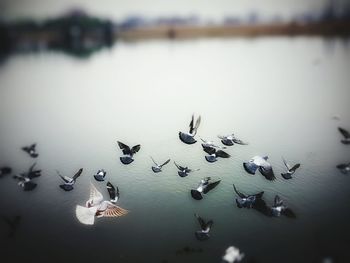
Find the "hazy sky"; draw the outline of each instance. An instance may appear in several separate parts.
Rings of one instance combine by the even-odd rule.
[[[250,12],[257,10],[262,17],[271,17],[275,15],[279,15],[288,18],[294,15],[309,11],[318,12],[331,0],[58,0],[0,0],[0,16],[7,19],[11,19],[21,17],[32,17],[43,18],[60,14],[72,9],[81,8],[94,14],[109,17],[115,20],[123,19],[126,15],[139,14],[149,16],[172,15],[186,15],[195,14],[205,18],[210,18],[217,19],[229,14],[240,15],[245,15]],[[333,0],[341,6],[349,0]]]

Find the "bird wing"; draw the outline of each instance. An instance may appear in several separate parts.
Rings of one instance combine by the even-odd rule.
[[[150,155],[150,157],[155,165],[158,166],[158,165],[152,157]]]
[[[109,182],[107,182],[107,189],[111,200],[113,200],[117,197],[119,197],[119,190],[117,186],[117,192],[114,186]]]
[[[198,128],[201,122],[201,116],[199,116],[196,121],[195,126],[193,130],[194,131],[193,135],[196,135],[197,131]]]
[[[267,179],[270,180],[275,180],[276,178],[273,171],[272,166],[266,161],[264,162],[263,162],[259,168],[260,173]]]
[[[107,208],[102,214],[103,217],[119,217],[128,214],[129,211],[122,208],[118,206],[112,204],[108,204]]]
[[[212,147],[208,146],[206,146],[202,145],[204,151],[209,154],[212,155],[210,154],[215,154],[216,153],[216,149]]]
[[[29,150],[35,150],[36,144],[35,142],[34,144],[33,144],[29,146]]]
[[[287,169],[290,170],[291,168],[291,167],[283,157],[282,158],[283,162]]]
[[[233,187],[236,194],[241,198],[246,198],[248,197],[244,194],[238,191],[235,185],[233,183]]]
[[[345,164],[340,164],[336,166],[336,168],[340,169],[344,169],[349,165]]]
[[[299,162],[298,164],[295,164],[290,170],[290,171],[294,171],[300,167],[300,166]]]
[[[348,131],[340,127],[338,127],[339,132],[346,138],[344,139],[346,139],[350,138],[350,135]]]
[[[262,198],[257,198],[255,202],[253,204],[252,208],[267,216],[272,216],[271,209]]]
[[[140,150],[141,146],[140,144],[136,145],[131,148],[131,153],[135,154],[136,153]]]
[[[161,165],[160,166],[162,167],[170,162],[170,159],[169,159],[166,161]]]
[[[80,168],[77,173],[73,176],[73,180],[75,181],[82,173],[83,172],[83,168]]]
[[[195,216],[197,219],[200,225],[202,230],[205,230],[207,226],[207,225],[203,219],[197,214],[195,214]]]
[[[33,172],[34,168],[36,164],[36,162],[32,164],[28,170],[28,175]]]
[[[279,206],[283,205],[283,201],[277,194],[274,199],[274,206]]]
[[[119,148],[122,149],[123,154],[131,154],[131,150],[130,147],[123,143],[119,141],[117,141]]]
[[[215,188],[221,181],[222,180],[218,180],[218,181],[210,183],[203,189],[203,193],[205,193],[205,194],[209,192],[211,190]]]
[[[216,151],[215,155],[218,157],[224,158],[228,158],[231,156],[229,154],[221,150],[217,150],[219,151]]]
[[[175,160],[174,162],[175,166],[181,171],[185,170],[185,167],[180,166],[177,164],[176,164]]]
[[[234,139],[232,139],[234,143],[242,145],[246,145],[249,143],[244,142],[241,140],[234,137],[232,138]]]
[[[191,121],[189,126],[190,128],[189,133],[192,134],[194,128],[193,124],[194,126],[194,115],[192,115]]]
[[[88,201],[92,201],[92,203],[96,205],[96,204],[100,204],[103,200],[103,195],[97,190],[95,186],[91,183],[90,186],[90,197]]]
[[[295,215],[294,211],[289,208],[286,208],[282,210],[281,213],[282,214],[290,218],[296,218],[296,213]]]

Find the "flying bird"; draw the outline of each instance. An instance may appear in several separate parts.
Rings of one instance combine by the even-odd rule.
[[[104,181],[104,179],[106,175],[106,171],[102,169],[101,169],[99,170],[98,170],[96,174],[94,176],[95,180],[98,181]]]
[[[133,156],[135,154],[140,150],[141,146],[140,144],[136,145],[131,148],[125,144],[121,142],[118,141],[118,145],[122,151],[124,155],[125,156],[120,157],[121,162],[126,165],[131,163],[134,161]]]
[[[0,169],[0,178],[1,178],[6,175],[10,174],[12,171],[13,170],[9,167],[6,166],[2,167]]]
[[[339,132],[343,135],[344,139],[343,139],[340,141],[344,144],[350,144],[350,133],[346,130],[344,128],[338,127]]]
[[[187,167],[188,166],[184,167],[179,165],[174,161],[175,166],[176,166],[179,171],[178,170],[178,175],[181,177],[185,177],[189,175],[189,173],[201,170],[199,169],[193,170]]]
[[[88,225],[93,225],[95,221],[95,217],[99,218],[102,217],[118,217],[126,215],[129,211],[122,208],[114,204],[113,202],[104,200],[102,194],[97,190],[95,186],[91,182],[90,193],[90,198],[86,202],[85,206],[76,205],[76,216],[80,223]],[[107,188],[110,195],[114,188]]]
[[[222,140],[221,141],[224,145],[228,146],[232,146],[236,143],[237,144],[243,145],[247,145],[249,143],[246,143],[239,139],[234,136],[234,134],[230,134],[232,135],[220,136],[219,134],[218,138]]]
[[[16,216],[12,218],[10,218],[6,216],[2,216],[2,218],[8,225],[10,229],[9,230],[8,236],[9,238],[14,237],[15,233],[16,233],[21,221],[21,216]]]
[[[110,198],[110,202],[114,204],[116,204],[118,200],[120,195],[118,186],[116,189],[110,182],[107,182],[107,188]]]
[[[193,144],[197,142],[195,138],[193,137],[197,134],[197,130],[200,124],[201,120],[201,116],[198,117],[194,126],[194,115],[192,115],[192,118],[189,126],[190,128],[189,132],[188,133],[179,131],[179,137],[181,141],[187,144]]]
[[[200,224],[201,230],[196,231],[195,234],[196,238],[201,241],[209,239],[210,236],[209,233],[213,224],[213,220],[210,220],[206,222],[204,219],[199,216],[200,215],[195,214],[195,216]]]
[[[205,158],[207,161],[211,163],[216,162],[218,157],[225,158],[229,158],[230,156],[229,154],[221,150],[218,150],[212,147],[202,146],[204,151],[210,155],[206,155]]]
[[[162,171],[162,167],[170,162],[170,159],[169,159],[162,164],[161,165],[157,164],[153,158],[151,157],[152,160],[154,164],[154,166],[152,166],[152,169],[154,173],[157,173]]]
[[[36,143],[33,144],[29,146],[22,147],[21,149],[26,152],[30,155],[30,157],[35,158],[36,158],[40,155],[36,152]]]
[[[215,142],[211,141],[207,141],[201,138],[199,139],[201,139],[203,143],[201,145],[204,147],[212,147],[222,149],[226,149],[226,147],[224,146],[219,146],[213,143]]]
[[[18,185],[23,188],[24,191],[30,191],[36,188],[37,184],[31,181],[33,180],[31,179],[41,176],[41,170],[34,170],[36,163],[34,163],[29,169],[26,173],[22,173],[18,175],[14,175],[13,178],[17,180],[18,180]]]
[[[216,181],[212,182],[210,177],[205,177],[207,178],[202,179],[199,184],[197,188],[191,190],[191,195],[195,200],[199,200],[203,199],[203,198],[202,194],[206,194],[211,190],[215,188],[220,182],[221,180]]]
[[[296,218],[296,216],[294,212],[291,209],[284,205],[283,200],[277,195],[276,195],[274,200],[274,204],[271,208],[271,215],[275,217],[280,217],[278,216],[284,215],[287,217],[292,218]]]
[[[72,178],[67,176],[63,176],[57,171],[56,171],[59,176],[64,182],[64,184],[59,185],[60,188],[66,191],[70,191],[73,190],[73,186],[75,183],[77,178],[82,174],[83,170],[83,168],[80,168],[77,173],[76,172]]]
[[[255,156],[247,162],[244,162],[243,165],[244,169],[250,174],[254,175],[257,169],[259,169],[260,173],[268,180],[275,180],[276,178],[273,171],[271,164],[267,162],[268,156],[263,157],[259,156]]]
[[[231,246],[226,249],[225,254],[222,258],[224,262],[231,263],[237,262],[241,261],[244,257],[244,253],[241,253],[239,249],[233,246]]]
[[[340,164],[336,166],[343,174],[346,174],[350,172],[350,162],[346,164],[344,163],[345,164]]]
[[[284,173],[281,173],[282,177],[285,179],[291,179],[293,174],[294,174],[296,170],[300,167],[300,164],[298,163],[293,166],[292,166],[286,162],[286,160],[282,157],[283,162],[287,169],[288,170]]]

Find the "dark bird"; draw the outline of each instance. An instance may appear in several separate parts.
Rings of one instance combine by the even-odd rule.
[[[210,155],[206,155],[205,158],[208,162],[213,163],[211,162],[216,162],[218,157],[225,158],[229,158],[230,156],[229,154],[221,150],[218,150],[212,147],[202,146],[204,151]]]
[[[2,167],[0,169],[0,178],[1,178],[6,175],[10,174],[12,171],[13,170],[9,167],[6,166]]]
[[[284,173],[281,173],[282,177],[285,179],[291,179],[293,174],[294,174],[296,170],[300,167],[300,164],[298,163],[293,166],[292,166],[286,162],[286,160],[282,157],[283,162],[287,169],[288,170]]]
[[[23,191],[29,191],[34,189],[37,185],[36,183],[32,182],[32,179],[37,177],[41,176],[41,170],[34,170],[36,163],[34,163],[29,169],[27,172],[28,173],[22,173],[19,175],[14,175],[13,178],[18,180],[19,181],[18,184],[20,186],[25,190]]]
[[[197,134],[197,130],[200,124],[201,120],[201,116],[198,117],[194,126],[194,115],[192,115],[192,118],[189,126],[190,128],[189,132],[187,133],[183,132],[179,132],[179,137],[181,141],[187,144],[193,144],[197,142],[195,138],[193,137]]]
[[[247,162],[244,162],[243,165],[244,169],[250,174],[254,175],[257,169],[259,169],[260,173],[268,180],[275,180],[276,176],[275,178],[274,173],[271,164],[267,162],[268,157],[267,156],[263,157],[259,156],[255,156]]]
[[[152,169],[154,173],[157,173],[162,171],[162,167],[170,162],[170,159],[169,159],[162,164],[161,165],[157,164],[153,158],[151,157],[152,160],[155,165],[156,166],[152,166]]]
[[[344,128],[338,127],[339,132],[343,135],[344,139],[343,139],[340,141],[344,144],[350,144],[350,133],[346,130]]]
[[[73,190],[73,186],[75,183],[77,178],[82,174],[83,170],[83,168],[80,168],[77,173],[76,172],[72,178],[67,176],[63,176],[57,171],[56,171],[57,173],[61,178],[64,182],[64,184],[59,185],[60,188],[66,191],[70,191]]]
[[[125,156],[120,157],[121,162],[126,165],[131,163],[134,161],[133,156],[135,154],[140,150],[141,146],[140,144],[136,145],[131,148],[123,143],[118,141],[118,145],[122,151]]]
[[[116,189],[110,182],[107,182],[107,188],[110,198],[110,202],[114,204],[116,204],[118,200],[120,195],[118,186]]]
[[[193,170],[187,167],[188,166],[184,167],[179,165],[174,162],[175,165],[179,171],[178,170],[178,174],[180,177],[184,177],[188,176],[188,174],[192,172],[199,171],[200,169]]]
[[[6,217],[7,216],[2,216],[2,218],[8,225],[10,229],[8,236],[10,238],[15,236],[15,232],[16,233],[21,221],[21,216],[16,216],[12,218]]]
[[[196,231],[195,234],[196,238],[201,241],[209,239],[210,236],[209,233],[213,224],[213,220],[209,220],[208,222],[204,222],[206,221],[199,216],[200,215],[195,214],[195,216],[200,224],[201,230]]]
[[[219,134],[218,138],[222,140],[221,141],[224,145],[228,146],[232,146],[236,143],[237,144],[243,145],[247,145],[249,143],[246,143],[239,139],[234,136],[234,134],[230,134],[232,135],[220,136]]]
[[[296,218],[296,216],[294,212],[291,209],[284,205],[283,200],[277,195],[276,195],[274,200],[274,204],[271,208],[271,215],[275,217],[279,217],[279,216],[283,215],[290,218]]]
[[[36,158],[40,155],[36,152],[36,143],[33,144],[29,146],[22,147],[21,149],[26,152],[30,155],[30,157],[35,158]]]
[[[205,194],[206,194],[211,190],[213,189],[219,184],[221,180],[216,181],[214,182],[210,182],[211,178],[209,177],[205,177],[207,178],[202,179],[199,184],[197,188],[191,190],[191,196],[196,200],[200,200],[203,198],[202,193]]]
[[[346,163],[348,164],[340,164],[336,166],[343,174],[346,174],[350,172],[350,163]]]
[[[94,176],[95,180],[98,181],[104,181],[104,179],[106,175],[106,171],[102,169],[101,169],[99,170],[98,170],[96,174]]]

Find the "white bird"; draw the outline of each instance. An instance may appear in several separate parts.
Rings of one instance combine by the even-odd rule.
[[[116,205],[110,201],[103,200],[103,195],[97,190],[95,186],[91,182],[90,191],[90,199],[86,202],[85,206],[76,205],[76,216],[79,221],[83,224],[90,225],[94,225],[95,217],[99,218],[100,217],[119,217],[128,214],[129,211],[122,208]]]
[[[300,167],[300,164],[298,163],[293,166],[292,166],[286,162],[286,160],[282,157],[283,162],[287,169],[288,170],[284,173],[281,173],[282,177],[285,179],[291,179],[293,174],[294,174],[296,170]]]
[[[181,141],[187,144],[193,144],[197,142],[194,137],[197,133],[197,130],[200,124],[201,120],[201,116],[198,117],[194,126],[194,115],[192,115],[192,118],[189,126],[190,128],[189,132],[188,133],[184,132],[179,132],[179,137]]]
[[[226,249],[225,254],[222,259],[226,262],[231,263],[238,262],[242,260],[244,256],[244,254],[240,252],[241,251],[237,248],[233,246],[231,246]]]
[[[157,164],[153,158],[151,157],[152,160],[155,165],[156,166],[152,166],[152,169],[154,173],[157,173],[162,171],[162,167],[170,162],[170,159],[169,159],[162,164],[161,165]]]
[[[232,135],[220,136],[219,134],[218,138],[220,138],[222,143],[227,146],[233,146],[234,144],[234,143],[242,145],[246,145],[249,143],[246,143],[239,139],[234,136],[234,134],[230,134]]]

